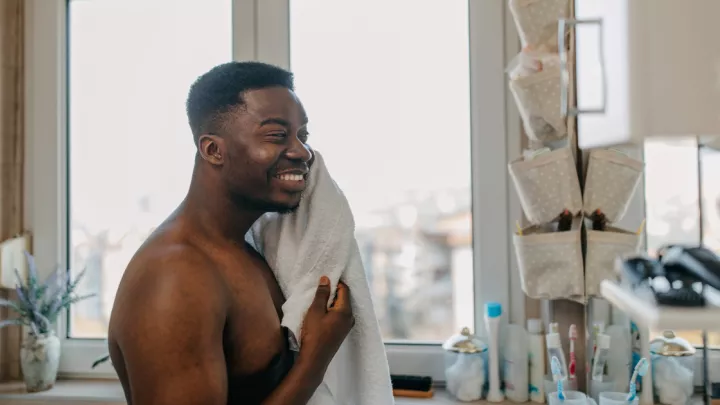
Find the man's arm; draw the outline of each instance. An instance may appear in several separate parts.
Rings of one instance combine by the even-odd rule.
[[[147,263],[133,275],[114,310],[111,325],[120,348],[129,382],[132,405],[225,405],[227,400],[227,375],[222,342],[222,336],[227,306],[221,289],[222,285],[199,254],[182,251]]]

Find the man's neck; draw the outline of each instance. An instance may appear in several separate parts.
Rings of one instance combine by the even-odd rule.
[[[194,227],[204,234],[214,239],[230,240],[239,243],[244,241],[245,234],[264,212],[243,209],[234,204],[227,194],[223,193],[222,188],[199,180],[197,176],[193,175],[189,191],[181,207],[182,214],[192,223]]]

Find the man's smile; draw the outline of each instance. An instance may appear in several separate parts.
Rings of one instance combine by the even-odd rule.
[[[303,191],[306,187],[306,180],[309,172],[305,170],[293,169],[295,170],[287,170],[276,174],[273,178],[280,186],[282,188],[290,192],[299,192]]]

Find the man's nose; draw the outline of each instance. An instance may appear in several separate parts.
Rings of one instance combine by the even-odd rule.
[[[300,141],[299,139],[295,138],[292,142],[286,153],[287,158],[293,160],[297,160],[301,161],[305,163],[309,162],[312,157],[312,153],[309,146]]]

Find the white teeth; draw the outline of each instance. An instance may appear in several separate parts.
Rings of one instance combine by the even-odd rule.
[[[289,181],[299,181],[303,180],[303,175],[295,174],[283,174],[279,176],[276,176],[282,180]]]

